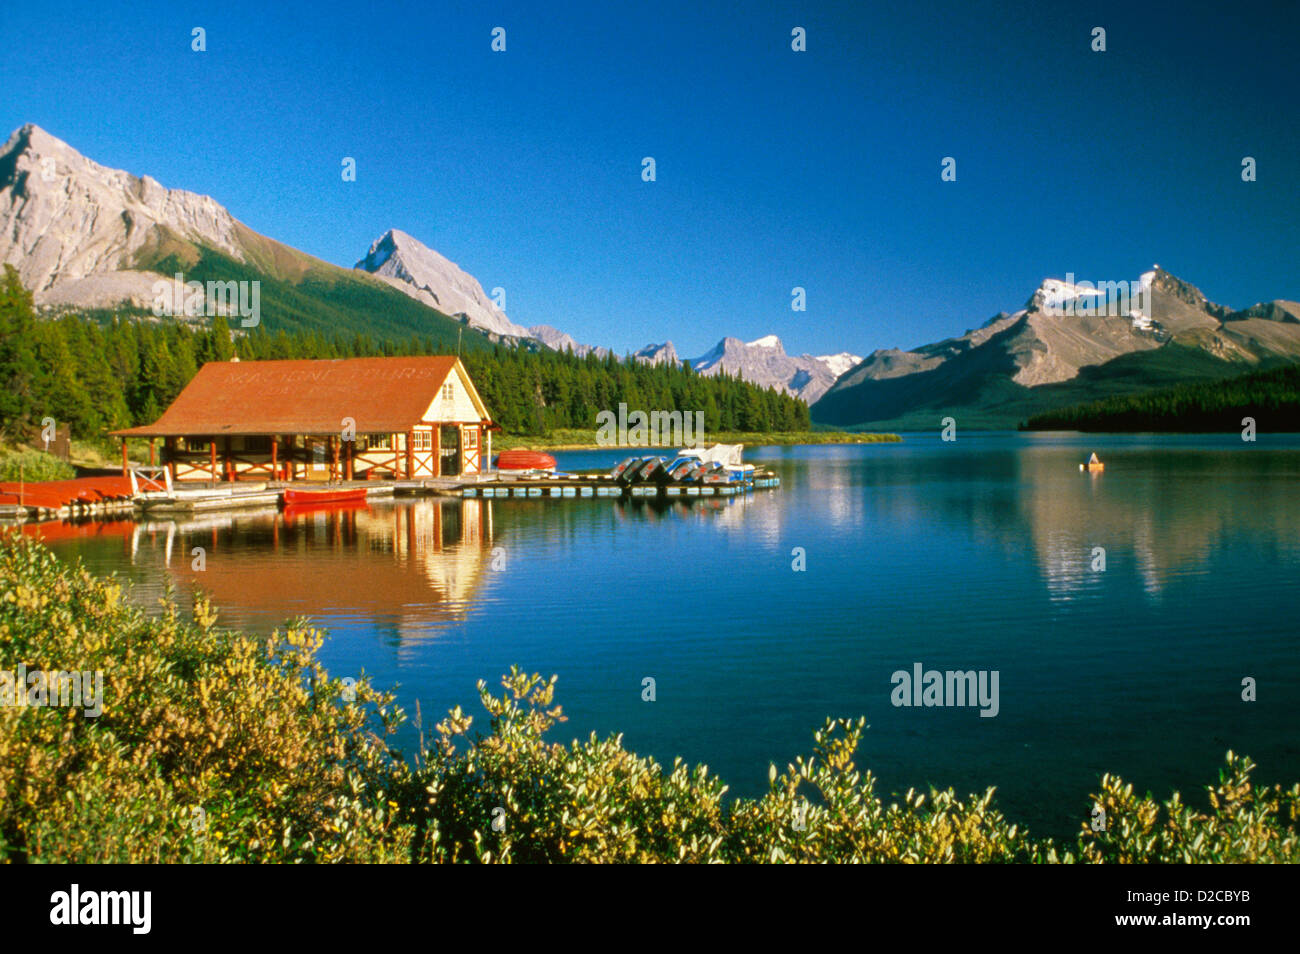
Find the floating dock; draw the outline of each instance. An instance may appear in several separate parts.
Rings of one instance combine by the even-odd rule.
[[[144,517],[278,507],[284,503],[284,490],[322,490],[365,489],[367,500],[398,496],[447,496],[471,498],[624,498],[635,497],[684,498],[732,496],[760,489],[780,487],[780,478],[767,469],[757,469],[744,478],[713,482],[646,481],[624,484],[606,474],[564,474],[492,472],[468,478],[437,478],[391,481],[347,481],[324,484],[251,482],[189,487],[147,481],[138,475],[0,486],[0,519],[8,521],[40,520],[113,515]]]
[[[625,485],[605,475],[562,475],[527,477],[516,476],[481,481],[461,487],[458,494],[463,497],[615,497],[661,497],[678,498],[728,496],[745,493],[757,489],[780,487],[780,478],[769,470],[754,471],[752,478],[712,483],[696,482],[679,483],[649,481]]]

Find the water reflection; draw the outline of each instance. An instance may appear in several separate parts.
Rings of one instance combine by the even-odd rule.
[[[435,635],[448,624],[463,621],[483,597],[495,571],[509,566],[513,540],[559,540],[624,522],[689,524],[701,520],[738,523],[747,508],[743,497],[710,499],[518,500],[434,498],[381,501],[347,508],[275,508],[113,521],[51,522],[23,526],[22,532],[79,554],[95,572],[121,572],[137,583],[137,597],[150,604],[169,586],[182,593],[203,590],[220,610],[223,624],[264,629],[303,615],[327,622],[359,620],[383,627],[403,645]]]
[[[1104,475],[1078,472],[1079,451],[1071,447],[994,447],[982,454],[914,454],[876,457],[841,474],[859,486],[869,520],[898,524],[937,523],[956,527],[1012,556],[1029,552],[1052,599],[1069,600],[1098,586],[1094,549],[1105,548],[1106,570],[1135,573],[1148,596],[1157,600],[1172,578],[1205,571],[1212,550],[1227,540],[1246,541],[1294,560],[1300,549],[1300,457],[1293,451],[1188,449],[1178,453],[1154,452],[1148,447],[1120,448],[1109,455]],[[836,524],[850,511],[834,492],[828,502]]]

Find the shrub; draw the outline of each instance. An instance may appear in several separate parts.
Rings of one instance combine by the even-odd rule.
[[[0,450],[0,482],[17,482],[21,479],[28,482],[71,479],[76,476],[75,467],[49,453],[25,448]]]
[[[1192,811],[1176,793],[1163,806],[1107,775],[1092,801],[1106,809],[1107,831],[1084,830],[1071,850],[1031,837],[996,810],[992,791],[960,799],[951,791],[912,792],[887,803],[876,794],[874,778],[852,762],[865,727],[863,721],[831,720],[815,734],[813,754],[769,775],[769,791],[757,799],[729,799],[726,785],[702,766],[662,765],[625,750],[620,736],[555,744],[544,737],[564,716],[554,699],[557,680],[510,670],[499,696],[477,685],[488,720],[483,733],[458,706],[438,726],[433,746],[408,763],[388,745],[404,714],[364,679],[349,688],[325,674],[316,658],[323,636],[303,623],[263,639],[220,629],[210,605],[201,597],[182,615],[170,593],[155,616],[134,607],[119,583],[61,563],[38,543],[0,534],[0,670],[101,670],[104,680],[103,714],[91,719],[75,708],[0,707],[0,859],[38,862],[394,862],[1147,862],[1296,861],[1300,788],[1252,786],[1253,763],[1230,752],[1219,785],[1208,790],[1210,813]]]

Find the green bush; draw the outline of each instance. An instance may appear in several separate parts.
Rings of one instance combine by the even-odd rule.
[[[951,791],[910,792],[888,803],[876,794],[874,778],[852,762],[865,727],[862,721],[830,721],[814,735],[814,754],[769,775],[769,790],[759,799],[735,799],[709,770],[675,761],[670,769],[623,749],[621,737],[554,743],[544,737],[564,716],[554,700],[556,680],[511,670],[498,697],[479,682],[479,697],[489,719],[483,733],[458,706],[437,727],[433,744],[411,763],[388,744],[404,714],[364,679],[353,688],[328,677],[316,659],[323,635],[303,624],[263,639],[223,630],[202,597],[184,618],[170,597],[152,617],[132,605],[119,583],[61,563],[40,545],[7,533],[0,537],[0,670],[100,670],[104,678],[103,714],[94,719],[73,708],[0,707],[0,859],[37,862],[399,862],[1145,862],[1296,861],[1300,788],[1254,787],[1251,762],[1230,752],[1218,785],[1209,789],[1209,813],[1194,812],[1176,794],[1162,805],[1108,775],[1080,813],[1099,803],[1107,812],[1107,831],[1084,830],[1071,848],[1032,838],[997,811],[991,790],[961,800]]]
[[[28,482],[72,479],[76,476],[76,471],[70,464],[46,452],[24,448],[25,449],[0,449],[0,482],[17,482],[21,479]]]

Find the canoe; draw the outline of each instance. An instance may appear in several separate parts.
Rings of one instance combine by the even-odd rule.
[[[293,506],[317,506],[327,504],[339,504],[365,502],[367,490],[363,487],[332,490],[304,490],[286,489],[283,493],[283,502],[286,507]]]
[[[608,477],[621,483],[625,483],[629,481],[631,476],[642,461],[640,457],[631,457],[625,459],[618,464],[609,472]]]
[[[554,471],[556,467],[556,460],[550,455],[542,452],[527,450],[507,450],[500,453],[497,458],[497,468],[501,470],[539,470]]]
[[[292,523],[296,518],[315,516],[322,513],[339,514],[360,511],[369,511],[368,502],[365,500],[326,504],[289,504],[283,507],[282,514],[286,522]]]
[[[633,476],[632,482],[638,484],[658,480],[666,475],[664,468],[666,462],[663,457],[652,457],[644,460]]]

